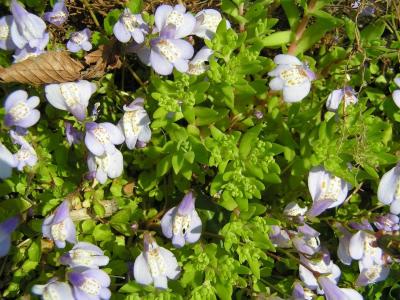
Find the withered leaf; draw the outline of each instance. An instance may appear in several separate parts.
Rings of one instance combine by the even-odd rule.
[[[82,73],[84,78],[89,79],[93,78],[97,78],[103,76],[107,70],[119,69],[122,65],[120,58],[120,44],[112,40],[108,45],[102,45],[96,50],[90,53],[85,56],[85,63],[91,66]]]
[[[75,81],[81,78],[81,71],[84,67],[80,62],[70,57],[67,51],[49,51],[38,56],[29,58],[21,62],[12,65],[6,68],[0,68],[0,80],[6,83],[15,82],[37,85],[53,83],[58,83]]]

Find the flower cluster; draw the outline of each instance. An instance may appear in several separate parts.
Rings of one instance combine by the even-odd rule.
[[[66,245],[66,241],[75,244],[72,249],[60,257],[60,262],[70,268],[67,274],[69,283],[60,281],[56,278],[53,278],[44,285],[34,285],[32,291],[34,294],[41,295],[43,299],[75,299],[80,300],[91,299],[106,300],[111,297],[111,293],[108,288],[110,284],[110,278],[107,273],[99,269],[100,266],[108,265],[109,259],[100,248],[90,243],[76,241],[76,233],[75,226],[69,214],[70,209],[68,200],[64,200],[57,208],[54,214],[49,216],[44,220],[42,228],[43,236],[54,241],[58,248],[64,248]]]
[[[133,14],[127,9],[122,13],[118,21],[113,28],[114,34],[119,41],[125,43],[131,43],[129,49],[138,55],[140,59],[143,63],[152,67],[159,75],[168,75],[172,73],[174,68],[178,71],[192,75],[199,75],[203,73],[207,70],[205,63],[210,58],[212,51],[205,47],[199,51],[191,61],[189,60],[194,56],[194,51],[193,47],[185,38],[191,35],[195,35],[204,39],[211,39],[214,35],[220,22],[223,20],[221,15],[218,11],[211,9],[206,9],[193,16],[190,12],[186,12],[186,8],[183,5],[179,4],[173,7],[169,5],[160,5],[155,12],[155,28],[151,30],[140,14]],[[231,27],[227,20],[227,27]]]

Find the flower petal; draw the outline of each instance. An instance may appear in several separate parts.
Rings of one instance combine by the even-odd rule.
[[[336,112],[343,97],[344,96],[343,89],[338,89],[331,92],[328,97],[326,104],[327,109],[330,111]]]
[[[280,64],[300,65],[302,65],[302,62],[296,57],[292,55],[284,54],[280,54],[276,56],[275,55],[274,62],[279,65]]]
[[[197,242],[200,238],[202,231],[202,222],[196,211],[195,210],[191,213],[191,217],[190,226],[188,230],[185,234],[185,240],[189,243],[193,243]]]
[[[284,82],[281,78],[277,77],[273,78],[269,83],[269,87],[272,88],[270,89],[275,91],[279,90],[282,90],[284,86]]]
[[[166,267],[166,276],[171,279],[177,279],[180,273],[180,268],[178,264],[177,260],[172,252],[162,247],[158,247],[161,255],[164,259],[164,260]]]
[[[310,91],[311,86],[311,82],[307,80],[306,81],[299,85],[293,86],[285,86],[283,89],[283,97],[284,101],[289,103],[298,102],[305,98],[309,93]]]
[[[18,90],[8,95],[4,104],[4,107],[7,112],[19,102],[22,101],[26,101],[28,98],[28,94],[26,91],[22,90]]]
[[[125,43],[129,42],[132,36],[131,35],[121,21],[120,19],[119,21],[117,21],[113,28],[113,32],[115,36],[120,42]]]
[[[63,110],[67,110],[67,106],[65,102],[65,100],[62,94],[61,95],[60,85],[58,84],[50,84],[45,86],[45,90],[46,98],[50,104],[56,108]]]
[[[155,14],[155,24],[158,30],[160,32],[165,25],[165,24],[168,17],[173,10],[173,7],[169,5],[161,5],[157,7]]]
[[[176,213],[177,209],[177,207],[172,207],[174,208],[169,209],[162,218],[161,221],[161,228],[164,235],[166,237],[170,239],[171,239],[173,234],[172,231],[172,225],[173,219]]]
[[[392,94],[393,100],[397,106],[398,107],[400,108],[400,90],[394,90]]]
[[[396,190],[400,175],[400,166],[396,166],[383,175],[379,183],[377,195],[380,202],[387,205],[389,204],[395,199],[396,195]]]
[[[168,75],[172,73],[173,69],[173,65],[165,58],[159,54],[154,51],[151,51],[150,56],[150,62],[152,67],[155,71],[157,73],[161,75]]]
[[[362,231],[359,231],[351,237],[349,245],[349,253],[352,258],[358,260],[362,258],[364,253],[364,235]]]
[[[134,263],[134,271],[133,269],[135,281],[139,283],[140,284],[147,285],[153,282],[153,279],[151,275],[150,269],[144,256],[142,252],[136,259]]]

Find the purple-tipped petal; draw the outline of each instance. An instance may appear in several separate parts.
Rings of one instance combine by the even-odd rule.
[[[192,191],[189,191],[184,197],[178,207],[178,213],[181,215],[189,215],[195,208],[195,199],[196,199]]]
[[[310,216],[315,217],[321,214],[322,213],[332,205],[335,201],[336,200],[328,199],[324,199],[326,200],[321,200],[314,202],[312,206],[308,212],[306,213]]]
[[[166,237],[170,239],[172,238],[173,234],[172,229],[173,219],[177,211],[177,207],[173,207],[165,213],[161,220],[161,228],[164,235]]]
[[[336,112],[342,99],[344,95],[343,89],[339,89],[331,92],[328,97],[326,104],[327,109],[330,111]]]

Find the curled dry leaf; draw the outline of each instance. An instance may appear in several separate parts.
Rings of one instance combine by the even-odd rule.
[[[0,68],[0,80],[6,83],[15,82],[37,85],[55,83],[69,82],[78,80],[82,77],[81,72],[84,67],[80,62],[70,57],[67,51],[49,51],[38,56],[29,58],[21,62],[14,64],[7,68]]]
[[[96,78],[103,76],[106,72],[106,71],[120,68],[122,65],[120,58],[120,48],[119,44],[112,40],[109,44],[98,46],[100,48],[90,53],[85,56],[85,63],[91,66],[83,72],[82,71],[83,78],[87,79]]]

